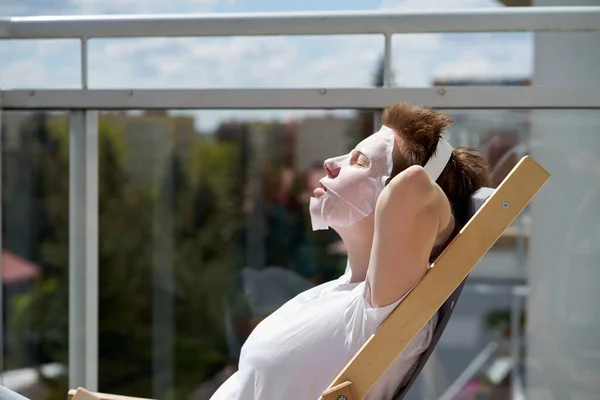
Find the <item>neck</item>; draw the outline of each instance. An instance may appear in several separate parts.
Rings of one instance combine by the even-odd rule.
[[[338,229],[337,231],[341,238],[347,251],[348,261],[351,271],[350,283],[355,283],[364,281],[367,275],[374,232],[373,227],[372,216],[358,222],[350,228]]]

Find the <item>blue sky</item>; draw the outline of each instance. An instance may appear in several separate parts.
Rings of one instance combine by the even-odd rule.
[[[251,1],[253,0],[239,0],[227,4],[227,2],[218,4],[214,11],[219,12],[264,12],[307,11],[353,10],[372,10],[379,7],[381,1],[373,0],[332,0],[324,1],[314,0],[296,1],[266,0]]]
[[[382,52],[383,40],[378,36],[292,37],[267,37],[143,39],[93,40],[89,46],[89,84],[91,88],[153,88],[316,87],[362,87],[371,85],[372,76]],[[522,33],[501,34],[395,35],[393,41],[393,65],[396,86],[429,87],[435,78],[485,78],[526,77],[531,75],[533,55],[531,35]],[[161,13],[225,13],[354,10],[451,9],[464,8],[503,7],[495,0],[218,0],[51,0],[0,0],[0,16],[37,15]],[[0,88],[75,88],[80,85],[79,50],[77,41],[18,41],[0,42]],[[278,114],[282,119],[297,116],[298,112],[278,112],[202,112],[205,127],[213,126],[222,118],[249,116],[256,119]]]

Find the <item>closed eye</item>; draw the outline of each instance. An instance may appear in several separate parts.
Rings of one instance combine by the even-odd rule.
[[[369,168],[370,166],[370,161],[364,154],[359,151],[354,150],[352,154],[352,157],[350,161],[351,165],[362,168]]]

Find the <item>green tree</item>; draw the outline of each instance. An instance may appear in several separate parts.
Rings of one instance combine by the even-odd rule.
[[[385,58],[381,56],[378,63],[374,74],[372,80],[372,85],[376,87],[383,87],[384,85]],[[390,71],[389,86],[395,86],[394,79],[394,75],[393,71]]]
[[[43,267],[43,277],[37,280],[29,292],[17,298],[11,306],[9,313],[11,317],[10,323],[15,343],[28,343],[33,339],[36,345],[34,355],[38,362],[58,361],[66,365],[68,358],[68,280],[68,132],[68,121],[64,118],[52,117],[42,114],[34,114],[24,126],[23,134],[27,137],[22,142],[25,152],[33,152],[35,161],[33,173],[34,179],[33,192],[35,208],[32,212],[32,218],[38,225],[36,241],[39,245],[32,250],[31,257],[33,262]],[[53,380],[45,379],[51,389],[66,388],[66,379]],[[34,135],[27,134],[28,126],[34,129]]]
[[[242,188],[239,184],[239,174],[243,171],[236,160],[238,144],[197,139],[193,142],[191,161],[186,165],[172,149],[165,180],[156,185],[139,185],[130,181],[126,169],[130,150],[125,147],[125,126],[107,117],[101,117],[99,128],[99,358],[100,390],[147,397],[152,395],[153,326],[162,322],[152,320],[153,286],[152,274],[155,250],[168,241],[173,244],[171,256],[162,268],[170,269],[174,284],[166,295],[172,295],[175,319],[173,345],[175,387],[173,391],[174,398],[183,398],[199,383],[210,377],[228,361],[224,330],[223,299],[226,283],[233,270],[241,265],[240,256],[231,246],[242,224],[240,201]],[[47,141],[49,136],[56,144],[56,152],[40,151],[41,160],[38,173],[42,183],[39,195],[41,211],[47,224],[44,237],[40,237],[40,258],[50,265],[31,291],[20,298],[13,311],[15,325],[25,327],[38,334],[40,346],[51,360],[67,365],[68,357],[68,198],[68,121],[64,118],[51,118],[45,122],[48,137],[40,135],[38,142]],[[68,388],[65,378],[54,380],[44,378],[54,391],[48,399],[63,399]],[[157,206],[173,222],[173,229],[163,232],[156,228]]]

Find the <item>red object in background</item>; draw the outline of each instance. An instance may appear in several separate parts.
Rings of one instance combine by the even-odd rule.
[[[2,273],[1,275],[3,284],[10,284],[33,279],[39,277],[41,273],[40,267],[23,258],[7,250],[2,250]]]

